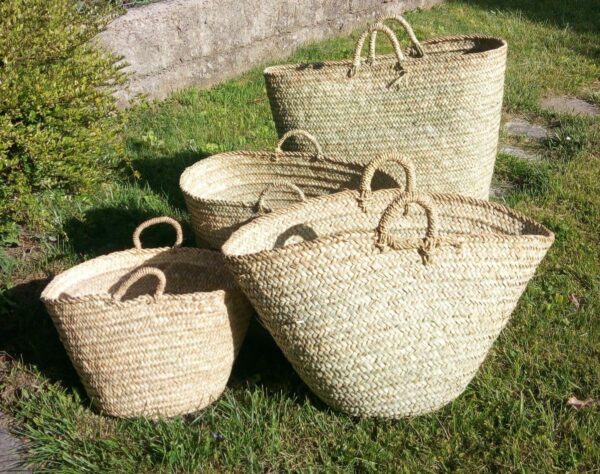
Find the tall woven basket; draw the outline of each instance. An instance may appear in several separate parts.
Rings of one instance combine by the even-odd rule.
[[[300,130],[290,130],[280,139],[275,152],[234,152],[215,155],[200,161],[185,170],[180,179],[180,186],[184,195],[190,218],[198,243],[219,249],[234,230],[258,216],[307,198],[338,192],[346,188],[357,189],[363,167],[356,165],[332,162],[324,157],[320,146],[311,134]],[[283,144],[290,138],[299,138],[313,146],[310,153],[282,151]],[[380,174],[377,178],[377,186],[395,185],[390,175]]]
[[[392,17],[401,22],[413,45],[404,53],[393,31],[381,22],[372,26],[359,37],[352,60],[275,66],[267,68],[264,73],[273,116],[280,135],[295,128],[310,130],[319,142],[329,159],[340,162],[352,162],[364,165],[383,152],[396,151],[411,157],[416,167],[421,190],[429,192],[454,192],[482,199],[488,199],[498,140],[506,61],[507,45],[504,40],[485,36],[461,36],[437,38],[419,43],[410,26],[402,17]],[[394,54],[374,56],[376,32],[384,32],[393,44]],[[361,49],[371,34],[371,52],[366,60],[361,57]],[[296,149],[303,150],[305,144],[292,142]]]
[[[431,412],[454,399],[465,389],[509,318],[519,298],[552,243],[554,234],[525,216],[500,205],[460,195],[405,193],[393,189],[370,192],[368,167],[361,191],[348,191],[314,199],[254,220],[234,233],[223,248],[228,265],[274,339],[307,385],[330,406],[353,415],[394,418]]]
[[[42,298],[53,320],[62,341],[78,373],[93,404],[105,414],[120,417],[146,416],[151,418],[175,416],[201,409],[217,398],[225,388],[236,356],[244,339],[251,313],[249,303],[236,287],[219,252],[189,248],[179,248],[182,239],[181,226],[171,218],[156,218],[142,224],[134,234],[134,249],[112,253],[80,264],[57,276],[42,293]],[[177,229],[177,242],[174,248],[142,249],[139,239],[142,230],[155,223],[169,223]]]

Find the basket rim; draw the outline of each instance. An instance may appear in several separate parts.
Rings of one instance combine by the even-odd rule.
[[[249,253],[237,253],[231,250],[237,240],[244,239],[244,234],[251,231],[257,227],[269,225],[269,221],[306,206],[318,207],[320,203],[324,202],[354,198],[359,202],[360,192],[353,190],[348,190],[339,193],[312,198],[307,202],[295,203],[285,208],[277,209],[268,214],[259,217],[235,231],[221,248],[226,260],[234,262],[257,261],[267,258],[293,253],[299,250],[307,250],[329,242],[358,235],[374,234],[373,230],[364,229],[338,232],[318,237],[309,241],[304,241],[272,249],[265,249]],[[434,199],[459,203],[471,204],[493,212],[501,213],[527,224],[539,231],[539,234],[516,235],[487,233],[455,236],[438,238],[442,245],[453,246],[463,244],[468,237],[468,242],[504,242],[519,239],[546,240],[550,245],[554,240],[554,233],[544,226],[533,219],[521,213],[502,204],[453,193],[422,193]],[[423,242],[422,238],[401,239],[408,249],[418,249]],[[393,194],[402,195],[402,191],[396,188],[374,191],[372,195]]]
[[[171,252],[189,254],[207,259],[215,259],[214,265],[218,265],[222,254],[212,250],[189,247],[161,247],[156,248],[137,249],[133,248],[102,255],[80,263],[56,275],[44,289],[40,297],[42,303],[50,305],[65,305],[98,302],[109,303],[117,307],[125,307],[135,305],[143,302],[150,303],[156,302],[197,301],[209,298],[221,298],[229,291],[236,289],[233,278],[227,282],[226,289],[179,294],[173,294],[165,293],[158,298],[153,295],[146,294],[120,302],[108,293],[94,293],[81,296],[50,296],[63,281],[84,268],[93,267],[100,262],[114,260],[116,269],[120,268],[119,262],[123,256],[149,256],[158,255],[164,252]],[[193,260],[191,259],[185,262],[193,264]]]
[[[253,210],[256,206],[256,201],[246,201],[226,199],[208,198],[204,197],[203,193],[193,192],[190,188],[189,182],[195,178],[195,174],[200,172],[204,168],[214,163],[224,159],[233,161],[237,158],[258,158],[267,160],[272,162],[273,167],[276,167],[279,162],[273,159],[277,156],[288,158],[303,158],[302,163],[313,165],[323,165],[328,167],[331,171],[340,170],[346,170],[357,169],[360,174],[362,168],[361,165],[334,161],[327,158],[317,159],[314,154],[300,151],[284,151],[280,153],[265,151],[231,151],[209,156],[200,160],[186,168],[179,178],[179,186],[185,197],[195,201],[210,205],[244,207]],[[277,180],[277,175],[273,172],[273,178]]]
[[[467,55],[452,55],[452,62],[461,61],[461,62],[468,61],[472,59],[476,60],[489,55],[506,52],[508,45],[507,41],[503,38],[481,34],[473,34],[471,35],[461,35],[437,37],[422,41],[420,45],[432,45],[449,42],[454,42],[464,40],[493,40],[498,42],[498,46],[494,48],[483,51],[471,53]],[[349,68],[353,66],[353,62],[351,58],[341,60],[309,61],[301,63],[291,63],[274,65],[266,67],[263,72],[264,76],[271,76],[284,75],[297,71],[298,67],[313,64],[319,64],[323,66],[317,71],[307,69],[301,73],[306,74],[307,72],[318,73],[322,73],[324,69],[333,68]],[[394,54],[377,55],[378,61],[374,64],[368,67],[374,69],[389,68],[387,63],[392,59],[394,63],[398,60]],[[403,62],[440,63],[441,61],[438,56],[413,57],[407,54]],[[410,50],[410,46],[403,51],[406,53]]]

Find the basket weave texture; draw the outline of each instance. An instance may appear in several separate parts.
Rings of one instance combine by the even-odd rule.
[[[68,353],[94,406],[106,414],[119,417],[146,416],[152,418],[175,416],[201,409],[220,396],[228,380],[234,360],[244,339],[252,309],[224,267],[223,256],[216,252],[191,248],[177,248],[181,241],[181,228],[177,222],[169,218],[156,218],[142,224],[134,235],[135,248],[92,259],[60,274],[44,290],[42,297]],[[178,238],[175,248],[141,249],[139,233],[149,225],[166,222],[176,227]]]
[[[324,157],[319,145],[309,133],[299,130],[292,130],[283,136],[274,152],[232,152],[215,155],[200,161],[185,170],[180,179],[180,186],[184,195],[192,226],[199,244],[219,249],[233,231],[251,220],[276,208],[284,207],[307,198],[338,192],[344,189],[357,189],[363,166],[331,162]],[[282,151],[282,146],[291,137],[300,137],[312,146],[311,153]],[[381,174],[377,179],[379,186],[394,183],[390,176]]]
[[[360,191],[347,191],[314,199],[254,220],[234,233],[223,248],[229,267],[270,333],[303,380],[326,404],[353,415],[394,418],[431,412],[454,399],[465,389],[509,318],[519,298],[552,243],[554,234],[530,219],[504,206],[456,194],[424,194],[390,189],[371,192],[369,188],[369,166]],[[383,159],[372,164],[380,167]]]
[[[411,38],[412,46],[403,52],[393,31],[380,21],[362,34],[357,43],[353,60],[271,66],[264,73],[273,116],[279,135],[296,128],[309,130],[321,144],[324,154],[333,161],[366,164],[381,153],[398,152],[410,157],[415,164],[421,191],[457,193],[488,200],[490,186],[497,149],[505,73],[507,46],[505,40],[483,36],[460,36],[436,38],[419,44],[410,27],[402,17],[393,17],[401,22]],[[393,44],[395,54],[375,56],[374,50],[377,31],[385,33]],[[371,34],[369,59],[361,59],[361,50]],[[306,144],[292,141],[292,149],[303,150]]]

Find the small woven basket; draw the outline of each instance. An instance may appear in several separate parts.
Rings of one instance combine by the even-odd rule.
[[[384,24],[385,18],[365,31],[358,39],[353,58],[345,61],[324,61],[315,63],[269,66],[264,72],[273,117],[280,136],[295,128],[310,130],[322,146],[323,151],[330,160],[365,165],[381,153],[398,152],[413,159],[419,179],[421,190],[429,192],[451,192],[487,200],[497,151],[507,52],[505,40],[484,36],[462,36],[437,38],[420,43],[403,17],[388,18],[399,21],[408,34],[412,44],[408,50],[403,51],[394,32]],[[375,42],[378,31],[386,34],[393,45],[394,54],[375,56]],[[370,50],[367,58],[361,58],[361,50],[370,35]],[[307,144],[293,141],[291,149],[304,150]]]
[[[460,195],[403,193],[398,190],[370,191],[369,178],[382,159],[368,166],[360,189],[317,198],[262,217],[237,230],[223,247],[227,262],[269,332],[307,385],[330,406],[353,415],[394,418],[431,412],[454,399],[465,389],[508,320],[518,300],[553,241],[553,234],[541,225],[504,206]]]
[[[219,397],[226,385],[236,356],[244,339],[252,309],[225,268],[222,256],[216,252],[191,248],[179,248],[182,238],[181,226],[171,218],[156,218],[143,223],[134,234],[135,248],[96,258],[76,266],[59,275],[46,287],[41,297],[51,316],[69,356],[75,367],[94,406],[106,414],[119,417],[147,416],[153,418],[174,416],[201,409]],[[169,223],[178,231],[175,248],[142,249],[139,237],[142,230],[155,223]]]
[[[236,228],[258,216],[307,198],[338,192],[346,188],[357,189],[363,166],[331,162],[323,157],[320,146],[309,133],[299,130],[291,130],[280,139],[275,152],[234,152],[219,154],[202,160],[186,169],[179,181],[184,195],[192,226],[199,244],[219,249]],[[304,141],[310,142],[315,149],[314,154],[282,151],[283,144],[291,137],[300,138]],[[382,182],[391,178],[381,175]]]

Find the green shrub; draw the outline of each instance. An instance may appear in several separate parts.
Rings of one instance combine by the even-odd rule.
[[[27,223],[31,226],[43,226],[49,218],[38,203],[40,194],[48,193],[59,195],[87,192],[110,177],[122,162],[121,118],[112,95],[115,86],[123,82],[125,77],[116,64],[116,57],[93,46],[90,42],[108,21],[111,9],[101,4],[79,4],[73,0],[0,0],[0,184],[0,235],[18,223]]]

